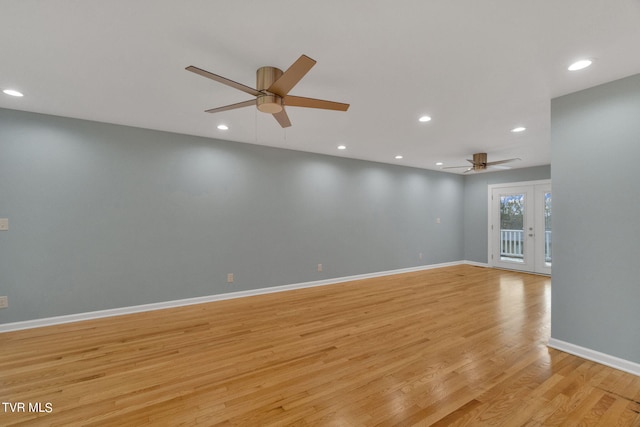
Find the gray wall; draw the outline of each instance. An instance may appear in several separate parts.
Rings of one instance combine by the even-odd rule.
[[[640,183],[638,164],[640,160],[640,75],[631,77],[552,100],[552,173],[554,197],[554,253],[552,299],[552,337],[567,342],[635,362],[640,363],[640,205]]]
[[[488,232],[487,228],[488,220],[488,185],[515,182],[533,181],[551,178],[550,166],[543,166],[477,174],[471,175],[465,175],[464,200],[464,260],[484,263],[488,263]]]
[[[9,218],[10,231],[0,232],[0,294],[9,296],[9,308],[0,310],[0,323],[26,320],[105,309],[376,272],[463,259],[462,215],[464,178],[457,175],[120,126],[0,109],[0,218]],[[226,284],[226,273],[235,273],[235,284]],[[324,272],[316,272],[318,263],[324,264]]]

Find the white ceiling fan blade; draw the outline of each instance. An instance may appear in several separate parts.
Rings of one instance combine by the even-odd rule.
[[[468,164],[463,166],[458,166],[446,167],[440,168],[443,169],[454,169],[465,168],[469,168]]]
[[[508,159],[504,160],[489,162],[485,164],[488,166],[493,166],[510,162],[516,161],[520,161],[522,159],[518,158],[511,158],[513,159]]]

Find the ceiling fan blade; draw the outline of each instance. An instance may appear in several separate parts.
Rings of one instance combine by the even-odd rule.
[[[187,70],[213,80],[234,88],[255,96],[261,95],[261,93],[255,89],[240,83],[231,80],[221,76],[211,73],[207,71],[194,66],[186,67],[186,71]]]
[[[283,128],[291,127],[291,123],[287,114],[284,108],[280,111],[280,112],[271,114],[273,115],[273,116]]]
[[[275,82],[273,82],[267,90],[268,91],[282,97],[286,96],[291,89],[299,82],[316,63],[316,61],[305,55],[301,55]]]
[[[284,101],[285,105],[289,106],[324,109],[339,111],[345,111],[349,108],[350,104],[340,103],[336,102],[304,97],[292,96],[285,96]]]
[[[513,159],[508,159],[504,160],[489,162],[485,164],[488,166],[493,166],[510,162],[514,161],[518,161],[522,159],[519,158],[511,158]]]
[[[443,169],[454,169],[465,168],[469,168],[468,164],[463,166],[459,166],[447,167],[440,168]]]
[[[466,171],[462,172],[465,173],[465,174],[475,170],[473,167],[472,168],[468,168]]]
[[[221,107],[214,108],[206,110],[205,111],[205,112],[210,113],[215,113],[224,111],[231,110],[248,106],[255,106],[256,104],[256,100],[249,100],[247,101],[246,101]]]

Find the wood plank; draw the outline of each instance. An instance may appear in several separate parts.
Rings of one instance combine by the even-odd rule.
[[[0,407],[0,425],[237,425],[342,425],[346,426],[481,425],[640,425],[640,378],[546,347],[549,336],[549,277],[468,266],[457,266],[325,286],[0,334],[0,398],[2,402],[51,402],[52,413],[12,412]]]

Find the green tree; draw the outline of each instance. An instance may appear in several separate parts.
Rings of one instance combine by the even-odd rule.
[[[501,196],[500,203],[500,213],[501,229],[523,230],[524,220],[524,195],[510,195],[506,196]]]

